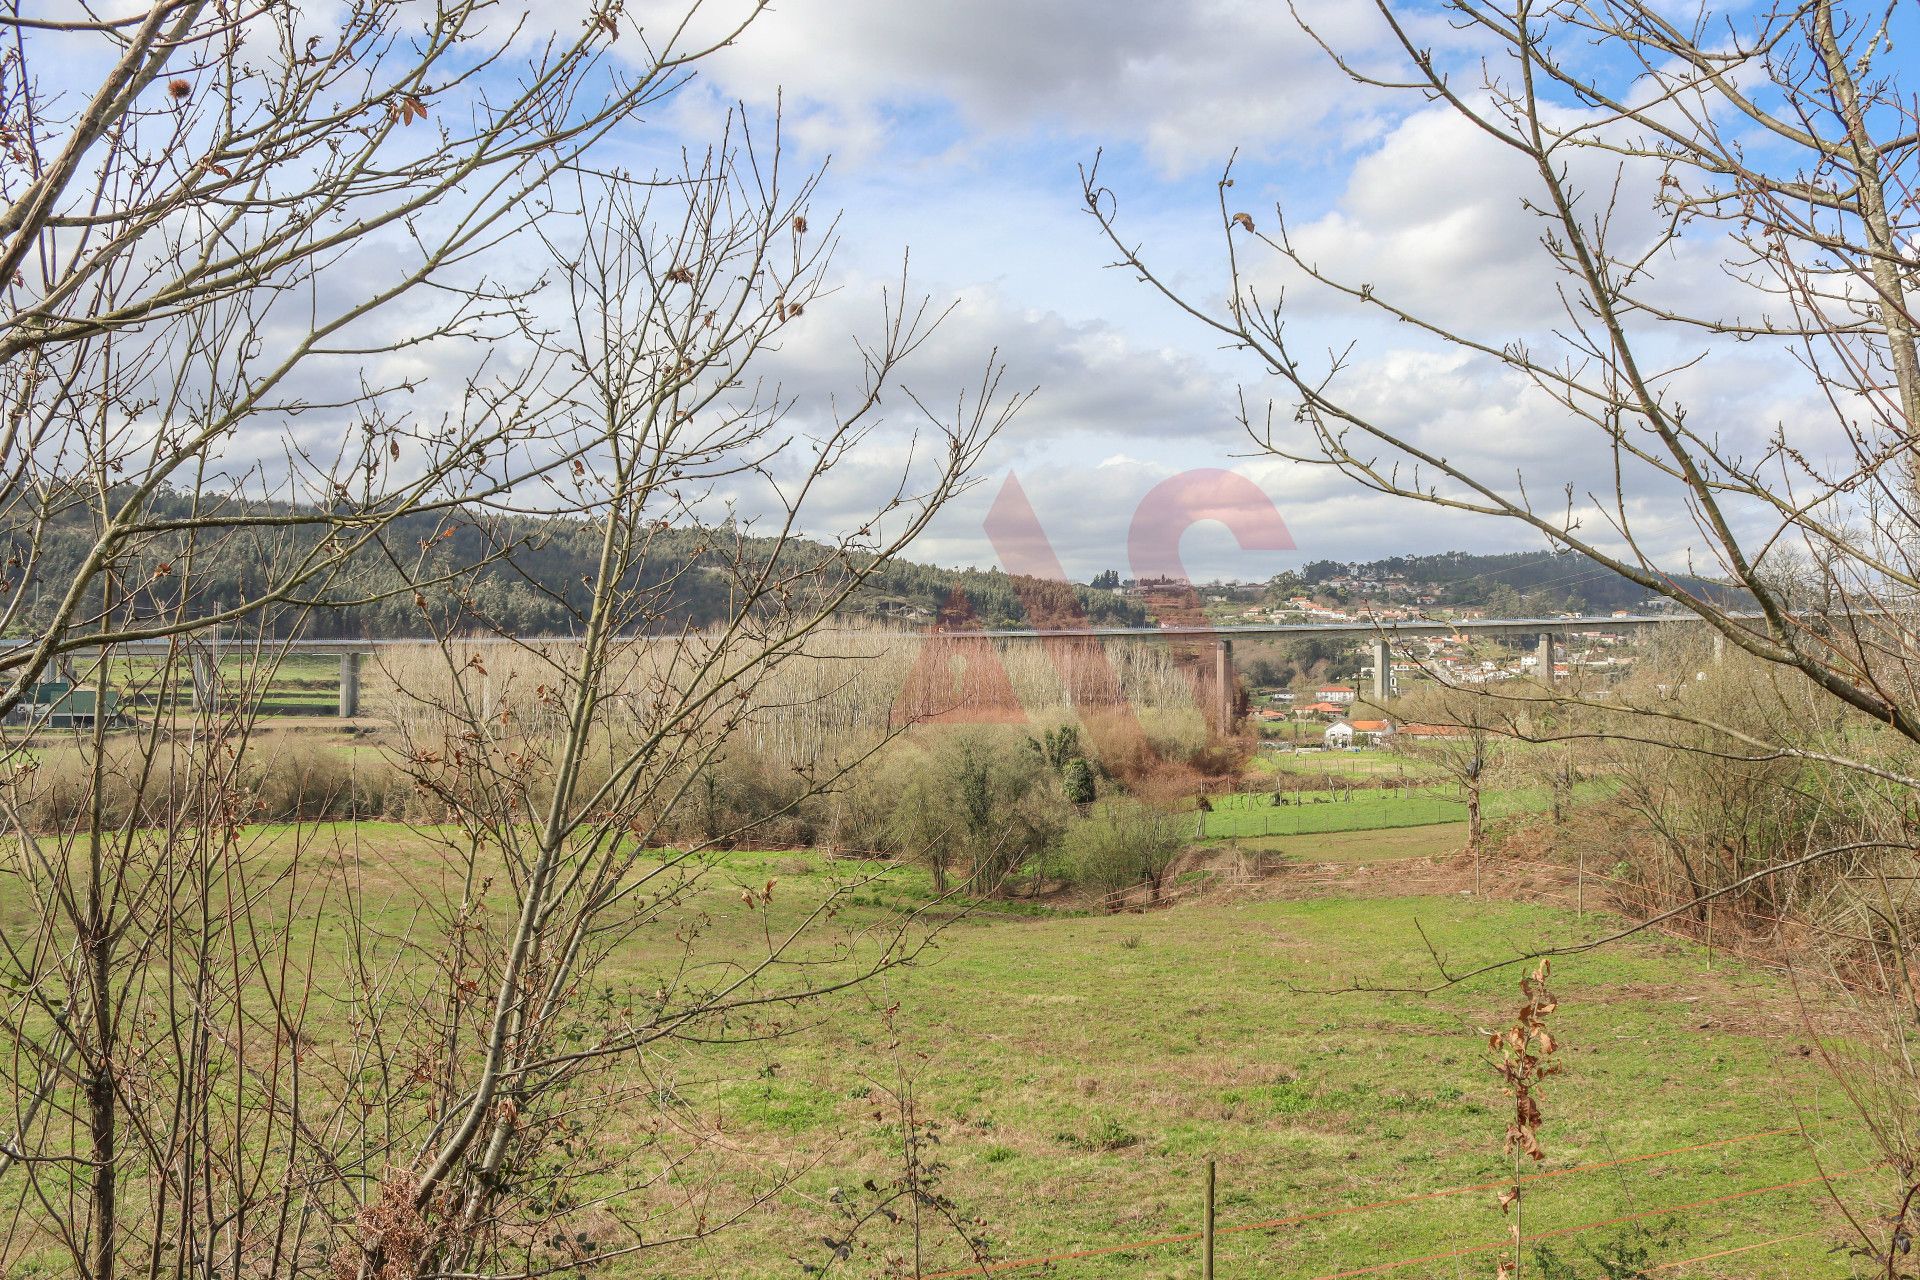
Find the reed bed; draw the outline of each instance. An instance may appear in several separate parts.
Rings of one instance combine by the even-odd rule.
[[[866,747],[901,729],[924,723],[1056,723],[1125,711],[1157,725],[1178,725],[1183,738],[1201,723],[1199,708],[1207,690],[1195,678],[1202,665],[1168,644],[1089,640],[1040,643],[932,635],[879,625],[845,625],[821,631],[753,668],[737,687],[747,711],[733,740],[738,747],[778,766],[812,767]],[[378,652],[363,674],[363,702],[370,713],[405,727],[409,734],[457,733],[473,720],[505,720],[531,736],[560,725],[579,650],[572,641],[541,640],[516,645],[454,642],[444,650],[395,647]],[[652,704],[697,685],[720,640],[711,633],[623,641],[612,655],[601,692],[641,722]],[[744,663],[756,651],[749,640],[721,656],[721,670]]]

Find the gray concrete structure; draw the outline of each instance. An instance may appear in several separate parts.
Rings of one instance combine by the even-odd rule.
[[[1236,681],[1232,653],[1232,641],[1223,639],[1217,642],[1215,649],[1215,678],[1216,710],[1221,733],[1230,732],[1234,723]]]
[[[984,638],[1004,643],[1124,639],[1214,644],[1221,724],[1232,722],[1234,638],[1321,636],[1373,640],[1375,660],[1374,695],[1378,700],[1392,695],[1392,641],[1435,635],[1474,635],[1513,638],[1535,637],[1550,679],[1554,639],[1581,631],[1629,634],[1678,625],[1706,625],[1692,614],[1631,615],[1452,620],[1357,620],[1347,623],[1250,624],[1215,627],[1202,626],[1082,628],[1043,631],[1028,629],[928,633],[960,638]],[[339,655],[342,659],[339,713],[344,718],[358,714],[360,664],[365,655],[376,650],[437,647],[443,642],[428,637],[376,640],[331,638],[267,642],[263,647],[291,654]],[[196,708],[209,709],[216,694],[218,636],[210,636],[193,643],[191,669]],[[163,655],[177,651],[179,638],[124,641],[113,646],[118,653]],[[495,636],[453,640],[459,646],[515,645],[522,642]],[[0,642],[0,655],[30,649],[36,641]],[[1723,651],[1724,637],[1715,633],[1715,657]],[[83,657],[90,651],[82,647],[66,654],[69,659]],[[1738,621],[1757,620],[1759,615],[1728,615]]]
[[[194,710],[212,713],[217,707],[218,667],[213,655],[208,651],[196,649],[190,654],[189,675]]]
[[[360,693],[360,668],[365,655],[357,651],[340,654],[340,670],[337,715],[343,719],[355,718],[359,713]]]

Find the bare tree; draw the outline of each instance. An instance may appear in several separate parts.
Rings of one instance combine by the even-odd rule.
[[[1307,251],[1285,209],[1238,208],[1231,168],[1220,180],[1217,230],[1230,279],[1224,303],[1184,296],[1121,231],[1115,198],[1090,171],[1084,198],[1127,269],[1248,356],[1285,389],[1283,402],[1243,414],[1254,441],[1273,455],[1332,468],[1378,494],[1517,523],[1696,614],[1724,647],[1789,676],[1849,713],[1836,731],[1824,715],[1786,726],[1715,714],[1712,702],[1663,687],[1616,699],[1582,698],[1609,734],[1751,762],[1784,761],[1846,777],[1893,800],[1893,808],[1862,816],[1857,833],[1736,876],[1715,897],[1818,864],[1906,858],[1915,842],[1891,817],[1920,780],[1910,745],[1920,739],[1915,693],[1916,483],[1920,372],[1913,298],[1920,134],[1905,71],[1912,18],[1897,6],[1819,0],[1749,9],[1703,5],[1685,14],[1636,0],[1457,0],[1446,7],[1454,32],[1447,47],[1428,48],[1414,15],[1378,0],[1385,51],[1323,48],[1360,86],[1450,114],[1527,183],[1519,199],[1540,230],[1532,249],[1541,297],[1558,298],[1562,315],[1538,333],[1462,325]],[[1306,350],[1297,321],[1303,299],[1317,295],[1398,325],[1526,388],[1533,413],[1597,444],[1606,479],[1590,492],[1463,461],[1459,441],[1438,441],[1373,412],[1361,392],[1359,348],[1337,341],[1325,358]],[[1801,372],[1807,400],[1826,407],[1778,424],[1765,439],[1683,395],[1689,371],[1738,345]],[[1886,1063],[1905,1091],[1894,1110],[1862,1109],[1895,1168],[1912,1169],[1913,1074],[1894,1055]],[[1691,516],[1697,559],[1666,554],[1642,529],[1643,500],[1668,501]],[[1890,1277],[1910,1229],[1906,1180],[1891,1197],[1901,1210],[1861,1229],[1865,1247]],[[1889,999],[1904,1044],[1912,1024],[1911,976],[1893,977]],[[1687,588],[1686,575],[1703,571],[1731,584],[1725,593]],[[1717,267],[1718,287],[1703,288],[1689,267]]]
[[[728,28],[693,39],[699,6],[646,30],[614,4],[596,6],[580,27],[557,31],[487,0],[416,6],[357,0],[325,12],[252,0],[159,0],[132,11],[13,0],[0,15],[9,42],[0,74],[0,128],[9,161],[0,173],[0,355],[6,415],[0,430],[0,527],[9,543],[0,632],[35,638],[0,650],[0,715],[18,706],[31,682],[68,655],[263,619],[283,633],[315,602],[342,603],[337,570],[405,514],[441,511],[512,488],[527,468],[524,437],[544,432],[557,403],[554,370],[535,359],[460,359],[530,322],[539,273],[514,269],[538,219],[566,212],[554,178],[673,89],[703,55],[736,35],[760,6],[746,3]],[[202,562],[237,559],[251,570],[215,592]],[[427,406],[423,370],[440,361],[450,374]],[[563,472],[570,460],[553,453],[536,465]]]
[[[598,160],[600,143],[670,91],[761,7],[694,41],[697,8],[654,30],[609,3],[562,32],[484,0],[331,6],[159,0],[135,13],[12,3],[0,73],[7,201],[0,534],[11,542],[4,598],[0,748],[0,893],[29,912],[0,935],[0,1270],[26,1259],[77,1275],[534,1275],[705,1236],[761,1203],[783,1180],[772,1171],[722,1208],[700,1191],[720,1149],[673,1098],[669,1046],[779,1035],[799,1003],[911,957],[923,933],[912,919],[854,937],[824,931],[846,889],[776,922],[773,884],[732,886],[763,927],[757,947],[707,950],[693,900],[728,875],[686,831],[681,806],[739,726],[774,713],[765,685],[836,609],[952,499],[1021,398],[1002,394],[990,359],[979,385],[936,411],[900,382],[939,314],[890,289],[843,396],[818,401],[757,380],[771,350],[825,295],[833,228],[808,226],[817,175],[782,172],[777,134],[756,140],[741,121],[673,171],[635,176]],[[388,604],[429,637],[399,681],[389,735],[353,754],[335,811],[359,817],[374,786],[416,823],[388,847],[318,820],[265,827],[256,695],[295,634]],[[814,542],[805,513],[850,453],[894,443],[900,477],[843,536]],[[126,696],[127,717],[59,727],[34,687],[53,670]],[[216,636],[253,684],[190,708],[178,659]],[[523,636],[494,608],[487,581],[504,577],[564,613],[557,636]],[[650,930],[678,939],[679,960],[645,980],[605,969],[623,944]],[[562,582],[542,574],[539,542],[563,535],[593,550]],[[830,786],[854,760],[825,759],[795,794]],[[692,594],[718,608],[688,623]],[[882,419],[882,393],[912,420]]]
[[[1920,395],[1910,297],[1915,119],[1880,45],[1889,38],[1879,12],[1824,2],[1774,8],[1747,20],[1708,13],[1681,29],[1644,4],[1566,2],[1454,6],[1459,21],[1501,53],[1467,91],[1384,3],[1380,11],[1407,64],[1407,77],[1389,80],[1342,61],[1360,83],[1448,105],[1535,178],[1524,206],[1541,220],[1540,260],[1565,302],[1565,322],[1543,341],[1461,332],[1304,256],[1278,208],[1268,229],[1232,204],[1232,176],[1221,179],[1219,227],[1234,285],[1223,310],[1184,300],[1120,234],[1116,201],[1090,170],[1084,196],[1129,270],[1256,358],[1294,394],[1291,410],[1246,415],[1257,442],[1275,455],[1333,468],[1378,493],[1516,522],[1695,612],[1729,644],[1802,673],[1830,694],[1912,739],[1904,605],[1914,588],[1911,437]],[[1288,339],[1286,298],[1264,296],[1247,268],[1253,245],[1318,287],[1521,376],[1546,407],[1593,432],[1615,463],[1613,489],[1542,505],[1520,479],[1473,473],[1361,409],[1347,392],[1352,347],[1317,365]],[[1757,453],[1738,452],[1734,434],[1678,400],[1674,382],[1704,354],[1733,341],[1762,344],[1803,365],[1834,411],[1802,431],[1833,429],[1851,448],[1847,465],[1824,469],[1784,424]],[[1750,600],[1693,592],[1675,584],[1689,566],[1666,564],[1638,536],[1633,501],[1675,485],[1716,568]],[[1728,313],[1695,314],[1664,300],[1660,271],[1678,244],[1711,237],[1741,298]],[[1592,40],[1617,57],[1604,77],[1574,64],[1558,50]],[[1730,134],[1755,127],[1774,143],[1762,168]],[[1644,195],[1660,215],[1654,222],[1624,216],[1629,195]],[[1654,348],[1692,338],[1692,357]],[[1586,527],[1582,496],[1599,512],[1601,528]]]
[[[1516,731],[1510,709],[1481,695],[1475,688],[1436,686],[1401,701],[1397,709],[1417,722],[1411,727],[1423,735],[1416,739],[1405,726],[1393,738],[1394,749],[1435,765],[1460,788],[1467,810],[1467,851],[1474,862],[1474,893],[1482,891],[1482,861],[1485,849],[1483,802],[1493,765],[1492,748],[1496,738]]]

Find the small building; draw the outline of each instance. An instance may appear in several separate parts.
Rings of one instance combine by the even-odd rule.
[[[1301,716],[1338,717],[1342,712],[1342,708],[1334,703],[1326,701],[1320,701],[1295,707],[1295,714]]]
[[[1357,692],[1353,686],[1341,684],[1322,686],[1316,692],[1316,698],[1322,702],[1346,705],[1354,702]]]
[[[53,728],[81,728],[92,727],[98,715],[104,714],[110,724],[119,716],[119,694],[110,689],[105,696],[103,708],[98,690],[87,686],[76,687],[64,680],[50,680],[31,685],[25,696],[13,709],[8,718],[12,723],[44,725]]]
[[[1358,746],[1376,745],[1394,732],[1393,726],[1385,720],[1371,720],[1349,721],[1342,718],[1329,725],[1323,735],[1326,745],[1331,749],[1342,749]]]

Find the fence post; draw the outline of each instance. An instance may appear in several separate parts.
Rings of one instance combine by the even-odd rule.
[[[1205,1164],[1203,1235],[1203,1280],[1214,1280],[1215,1226],[1215,1161],[1209,1158]]]

